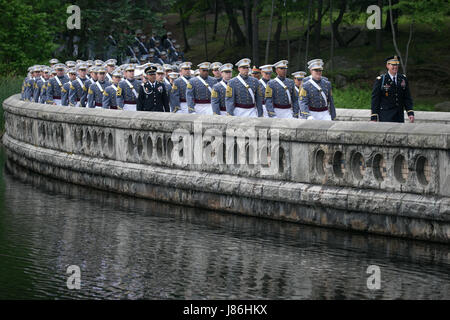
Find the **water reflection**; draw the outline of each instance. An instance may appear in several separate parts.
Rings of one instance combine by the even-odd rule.
[[[185,299],[364,299],[368,298],[401,299],[450,299],[449,247],[445,245],[347,232],[213,212],[134,198],[90,189],[45,178],[8,163],[8,170],[2,174],[0,202],[0,298]],[[382,279],[381,290],[374,292],[366,288],[367,267],[374,264],[380,266]],[[77,264],[81,269],[81,289],[73,291],[66,288],[66,267]]]

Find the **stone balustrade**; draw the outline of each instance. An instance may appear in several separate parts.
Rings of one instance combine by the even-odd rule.
[[[229,212],[318,225],[444,242],[450,240],[450,123],[450,117],[445,114],[439,117],[432,113],[416,114],[417,124],[373,123],[367,121],[328,121],[252,118],[139,112],[61,107],[21,101],[16,94],[4,101],[6,131],[3,140],[8,152],[8,158],[22,166],[42,174],[71,182],[130,195]],[[345,109],[337,119],[363,120],[359,110],[353,115]]]

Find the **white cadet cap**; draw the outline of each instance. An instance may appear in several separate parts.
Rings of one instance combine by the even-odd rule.
[[[272,72],[273,70],[273,65],[263,65],[262,67],[261,65],[259,69],[263,72]]]
[[[71,68],[70,68],[67,73],[70,74],[76,74],[77,73],[75,69]]]
[[[163,65],[164,71],[170,71],[168,70],[172,71],[173,69],[172,65],[168,64],[165,64]]]
[[[243,67],[245,66],[250,67],[251,61],[251,60],[247,58],[244,58],[240,60],[235,64],[238,67]]]
[[[180,75],[176,72],[172,72],[168,73],[168,76],[173,79],[177,79],[179,76]]]
[[[288,61],[286,60],[282,60],[280,61],[279,61],[272,66],[275,68],[288,68]]]
[[[48,62],[51,64],[55,64],[59,63],[59,60],[55,58],[52,59]]]
[[[322,59],[315,59],[308,61],[308,69],[318,69],[323,70],[323,64],[324,64]]]
[[[234,66],[230,63],[225,63],[227,64],[222,65],[219,69],[220,72],[227,71],[232,71],[233,67]]]
[[[181,68],[179,69],[190,69],[192,65],[192,63],[190,62],[184,62],[182,63],[181,63],[179,67]]]
[[[306,76],[306,72],[302,71],[299,71],[292,73],[292,76],[297,79],[302,79]]]
[[[203,62],[199,64],[198,67],[200,69],[207,69],[209,70],[211,66],[211,63],[209,62]]]
[[[135,64],[129,64],[125,67],[125,71],[134,71],[135,69]]]
[[[65,63],[67,67],[71,68],[75,67],[76,63],[75,61],[66,61]]]
[[[107,72],[105,67],[101,66],[97,67],[97,72],[100,73],[106,73]]]
[[[219,69],[222,65],[222,63],[220,62],[214,62],[211,64],[211,68],[212,70],[216,69]]]
[[[199,69],[195,69],[197,70],[194,70],[193,74],[194,72],[194,76],[198,76],[200,73]]]
[[[144,73],[144,69],[140,68],[136,68],[135,71],[134,77],[139,77],[143,75]]]
[[[59,64],[54,65],[55,70],[61,69],[65,70],[65,65],[61,63],[57,63]]]
[[[115,59],[110,59],[106,61],[106,65],[109,66],[115,66],[117,62],[117,60]]]
[[[156,72],[156,73],[160,73],[164,74],[165,73],[163,68],[160,66],[158,66]]]
[[[87,64],[83,63],[81,63],[77,65],[76,68],[77,70],[81,70],[82,69],[87,70],[88,67]]]
[[[122,72],[121,72],[120,68],[116,68],[118,69],[114,70],[112,76],[114,77],[118,77],[122,78],[123,76]]]

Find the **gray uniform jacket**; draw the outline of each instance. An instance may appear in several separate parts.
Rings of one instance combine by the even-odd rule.
[[[35,82],[35,78],[31,77],[25,81],[24,96],[24,100],[27,101],[33,101],[34,86]]]
[[[35,83],[34,87],[33,100],[35,102],[39,103],[42,90],[43,87],[46,81],[45,80],[43,77],[39,77]]]
[[[220,115],[220,111],[226,111],[225,99],[227,82],[223,81],[225,85],[225,86],[219,81],[218,83],[213,86],[213,91],[211,97],[211,103],[213,114]]]
[[[87,94],[90,83],[90,80],[86,77],[84,78],[79,78],[81,81],[83,85],[80,85],[79,81],[77,80],[72,81],[72,85],[70,86],[69,95],[69,105],[71,106],[75,106],[79,100],[80,102],[81,107],[86,107]]]
[[[106,80],[102,81],[98,81],[95,83],[91,84],[91,85],[88,90],[87,101],[88,99],[88,106],[89,108],[102,107],[103,94],[106,87],[110,86],[110,82]],[[99,83],[102,89],[101,91],[97,84],[98,83]]]
[[[111,84],[105,88],[102,99],[102,107],[106,109],[117,109],[117,101],[116,99],[118,86],[114,84]]]
[[[181,77],[177,79],[176,79],[173,84],[170,93],[170,108],[172,112],[176,112],[181,109],[180,108],[180,103],[185,102],[187,102],[186,97],[187,84]],[[185,79],[188,80],[188,84],[191,77],[189,76],[184,76]]]
[[[133,91],[129,86],[125,80],[123,80],[119,82],[119,87],[117,93],[117,98],[116,96],[118,107],[123,108],[125,103],[126,104],[133,103],[137,103],[137,99]],[[136,79],[130,79],[132,80],[128,80],[136,92],[137,94],[140,84],[141,86],[141,81]]]
[[[310,81],[316,81],[311,79],[307,81],[303,80],[302,87],[300,91],[300,117],[306,119],[310,115],[310,111],[314,111],[319,112],[328,110],[332,119],[334,120],[336,116],[336,112],[333,99],[331,83],[322,77],[320,81],[316,82],[324,93],[327,99],[327,104],[325,101],[321,93]]]
[[[61,104],[64,106],[68,106],[69,104],[69,92],[71,84],[71,82],[70,80],[64,84],[62,89]]]
[[[49,80],[45,80],[41,89],[39,100],[39,102],[45,104],[47,99],[47,85]]]
[[[51,104],[54,102],[53,99],[61,99],[62,92],[61,91],[62,87],[65,83],[69,81],[69,78],[65,75],[61,77],[56,76],[55,77],[50,79],[47,83],[47,88],[46,92],[47,96],[47,103]],[[56,78],[57,77],[58,77],[61,83],[61,87],[56,80]]]
[[[236,107],[242,107],[246,108],[252,105],[257,108],[258,117],[261,117],[263,114],[262,106],[263,94],[262,87],[257,79],[253,77],[248,76],[246,77],[242,77],[244,81],[252,90],[255,97],[255,105],[253,102],[251,95],[248,90],[240,81],[237,77],[232,78],[228,83],[226,93],[225,102],[228,115],[234,115],[234,111]]]
[[[217,82],[215,78],[208,76],[204,81],[209,85],[207,87],[196,77],[191,78],[189,82],[191,85],[187,85],[186,96],[189,114],[195,112],[195,107],[196,103],[211,103],[211,95],[210,91],[208,87],[212,89],[212,88]]]
[[[299,114],[299,104],[297,91],[295,89],[295,84],[292,79],[276,77],[281,80],[287,89],[287,91],[277,80],[273,79],[268,82],[265,93],[265,105],[268,113],[271,118],[274,114],[274,108],[291,108],[293,113],[293,118],[298,118]],[[291,103],[289,103],[289,98],[287,92],[288,90],[291,98]]]

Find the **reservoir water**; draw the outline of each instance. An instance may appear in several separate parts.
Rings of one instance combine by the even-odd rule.
[[[5,150],[0,150],[0,299],[450,299],[450,245],[363,234],[214,212],[150,201],[87,188],[43,177],[7,162]],[[74,265],[80,268],[80,289],[67,289],[68,267]],[[369,266],[379,266],[380,289],[369,289],[368,284],[373,284],[373,274],[367,272]]]

